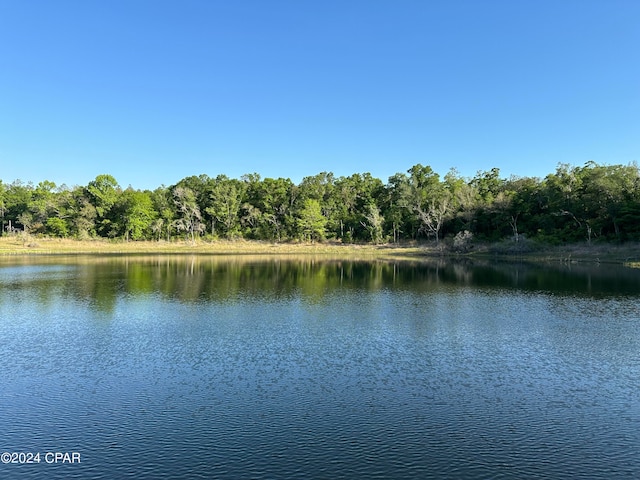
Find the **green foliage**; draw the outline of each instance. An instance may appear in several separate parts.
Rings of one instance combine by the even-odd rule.
[[[431,167],[419,164],[409,169],[408,186],[408,196],[407,203],[414,213],[419,223],[418,232],[435,238],[436,243],[438,243],[444,223],[451,215],[455,198],[450,188],[440,182],[439,175],[433,171]]]
[[[46,179],[36,186],[17,180],[10,184],[0,182],[0,217],[3,234],[21,232],[67,237],[119,237],[127,240],[184,238],[193,241],[206,231],[208,238],[246,238],[279,241],[293,240],[320,241],[328,238],[346,242],[379,242],[427,238],[437,242],[446,237],[457,250],[464,250],[468,239],[504,241],[504,248],[515,251],[527,248],[531,241],[551,243],[640,240],[640,173],[637,165],[605,165],[589,162],[582,166],[559,164],[555,172],[542,179],[526,177],[501,178],[498,168],[478,173],[471,179],[464,178],[453,168],[443,178],[430,167],[418,164],[389,178],[386,185],[368,173],[336,178],[330,171],[306,177],[297,185],[287,178],[262,178],[255,172],[234,180],[222,174],[214,178],[204,175],[186,177],[171,187],[161,186],[151,192],[129,188],[122,191],[112,175],[99,175],[85,187],[59,187]]]
[[[248,238],[253,238],[280,241],[286,238],[293,238],[296,234],[293,213],[293,206],[295,202],[297,192],[295,186],[291,180],[282,178],[274,179],[268,178],[261,180],[259,175],[253,174],[242,177],[245,184],[245,194],[242,207],[242,217],[241,222],[245,227]]]
[[[17,180],[7,186],[4,195],[4,213],[7,223],[6,227],[8,228],[10,223],[12,229],[24,229],[24,225],[19,220],[26,219],[23,215],[28,212],[33,192],[33,186],[30,184],[24,184],[21,180]]]
[[[80,239],[92,237],[97,234],[95,223],[97,216],[96,208],[82,191],[74,191],[68,206],[69,214],[72,226],[71,231],[74,236]]]
[[[116,202],[120,188],[117,182],[113,176],[104,174],[98,176],[92,181],[88,183],[87,190],[90,200],[95,207],[98,218],[106,218],[107,215],[110,209]]]
[[[4,235],[5,227],[5,214],[6,210],[5,201],[5,195],[6,189],[1,179],[0,181],[0,236]]]
[[[370,236],[370,241],[375,244],[381,243],[383,239],[383,231],[384,217],[380,213],[379,208],[374,204],[369,204],[367,208],[367,212],[364,216],[364,220],[361,223],[363,227],[367,230]]]
[[[169,188],[163,186],[154,190],[150,195],[153,203],[153,207],[158,217],[152,222],[151,229],[154,236],[158,241],[166,235],[167,241],[170,240],[173,229],[173,223],[176,216],[175,205],[172,200],[172,195]]]
[[[240,211],[246,186],[242,181],[231,179],[224,175],[220,175],[210,182],[208,188],[209,192],[210,206],[205,208],[205,212],[211,216],[211,234],[216,235],[216,223],[221,234],[227,238],[232,238],[240,235]]]
[[[327,220],[322,214],[320,202],[315,199],[306,199],[304,203],[303,207],[300,211],[296,220],[296,224],[298,228],[301,239],[305,241],[314,241],[323,240],[325,237]]]
[[[66,222],[62,219],[57,217],[51,217],[46,220],[46,230],[48,234],[59,237],[67,237],[69,234],[69,228]]]
[[[173,196],[173,201],[176,208],[177,218],[173,223],[177,231],[184,231],[188,240],[195,242],[196,235],[203,231],[205,226],[201,221],[202,217],[196,197],[195,192],[187,187],[177,186],[172,190]]]
[[[140,240],[150,237],[152,222],[157,218],[157,213],[153,207],[153,202],[149,192],[136,191],[128,188],[121,196],[119,201],[120,217],[120,231],[126,240]]]
[[[470,181],[470,185],[474,187],[477,191],[480,199],[483,203],[488,204],[492,203],[497,196],[503,189],[503,180],[499,178],[500,172],[498,168],[492,168],[490,171],[478,172],[474,178]]]
[[[348,177],[341,177],[336,180],[329,199],[331,207],[329,224],[332,230],[331,235],[346,242],[359,241],[367,241],[370,237],[368,230],[362,224],[363,217],[369,213],[369,205],[381,206],[384,198],[384,186],[380,180],[372,177],[370,173],[354,174]]]

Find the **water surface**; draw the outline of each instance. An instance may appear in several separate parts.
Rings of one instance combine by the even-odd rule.
[[[640,276],[636,270],[610,267],[542,266],[445,263],[364,263],[307,258],[293,260],[203,256],[121,257],[2,258],[0,266],[0,450],[10,452],[80,452],[81,464],[0,464],[1,478],[500,478],[640,478]]]

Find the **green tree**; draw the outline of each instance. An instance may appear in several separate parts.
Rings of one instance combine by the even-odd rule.
[[[173,189],[173,199],[178,216],[174,223],[177,230],[184,231],[187,235],[187,239],[189,236],[194,244],[196,235],[204,230],[204,225],[202,222],[202,216],[194,193],[190,188],[178,186]]]
[[[86,190],[82,188],[76,188],[71,192],[71,196],[67,205],[67,210],[71,226],[70,232],[77,238],[82,239],[93,237],[97,234],[96,227],[97,212],[95,207],[92,203]]]
[[[61,218],[57,217],[51,217],[46,220],[46,226],[47,232],[56,236],[66,238],[69,234],[69,228],[67,222]]]
[[[32,192],[30,200],[28,204],[28,211],[30,219],[29,231],[33,233],[44,233],[46,224],[49,217],[53,215],[55,207],[55,199],[54,190],[56,187],[55,183],[46,180],[39,183]]]
[[[355,177],[341,177],[336,180],[333,193],[335,208],[333,214],[336,231],[336,236],[342,240],[353,241],[355,232],[355,228],[358,194]]]
[[[437,245],[439,242],[440,232],[445,221],[452,209],[452,194],[441,184],[438,174],[434,172],[430,166],[423,166],[419,164],[409,169],[410,204],[417,217],[421,224],[420,231],[428,235],[433,235]]]
[[[504,212],[510,227],[513,238],[516,242],[520,241],[522,234],[526,232],[530,236],[536,235],[541,229],[543,225],[541,221],[541,215],[547,215],[545,201],[540,179],[532,177],[517,177],[513,176],[504,183],[504,191],[498,196],[503,195],[508,198],[507,207]]]
[[[320,204],[323,215],[327,218],[327,234],[331,237],[338,237],[340,229],[340,221],[338,217],[339,208],[335,193],[336,188],[334,175],[330,172],[322,172],[313,176],[304,177],[298,188],[298,201],[303,203],[307,199],[316,199]]]
[[[489,171],[482,172],[482,171],[477,172],[476,176],[471,180],[470,184],[478,191],[481,201],[487,204],[491,203],[503,189],[503,185],[504,181],[500,178],[500,172],[499,168],[493,168]]]
[[[371,242],[378,244],[382,242],[383,236],[383,231],[384,217],[380,213],[379,209],[375,204],[370,204],[367,209],[367,212],[364,216],[364,220],[361,221],[362,226],[369,232]]]
[[[358,239],[365,240],[369,239],[369,232],[362,226],[361,219],[369,213],[369,205],[382,205],[385,191],[381,181],[367,172],[363,174],[354,174],[348,177],[341,177],[336,180],[332,195],[334,207],[332,214],[332,223],[337,230],[336,235],[344,241],[350,242]]]
[[[5,217],[8,224],[7,227],[14,231],[21,228],[28,231],[32,221],[32,216],[28,211],[28,207],[31,201],[33,190],[32,184],[26,184],[19,180],[16,180],[7,186],[4,194],[5,202]],[[26,222],[26,226],[23,222],[22,221]]]
[[[310,199],[314,199],[320,202],[322,206],[331,195],[334,185],[334,177],[333,173],[327,172],[322,172],[316,175],[304,177],[299,186],[300,194],[300,198],[303,200]]]
[[[411,190],[407,175],[403,173],[398,173],[389,177],[385,192],[385,197],[383,214],[387,224],[391,226],[391,235],[394,243],[399,241],[402,233],[404,233],[411,238],[413,238],[418,229],[413,228],[411,214]]]
[[[46,234],[61,237],[66,237],[72,234],[72,214],[73,192],[64,185],[56,189],[56,191],[52,196],[47,211],[47,217],[44,224]]]
[[[206,208],[206,212],[212,217],[212,234],[216,233],[214,225],[217,223],[221,232],[225,237],[230,238],[240,234],[240,211],[246,187],[244,183],[235,179],[230,179],[225,175],[218,175],[209,185],[210,206]]]
[[[88,184],[87,189],[87,195],[89,200],[95,209],[96,215],[96,228],[99,234],[106,236],[116,236],[117,232],[112,224],[113,220],[110,215],[111,209],[118,199],[121,190],[116,180],[113,176],[106,174],[101,174]]]
[[[106,174],[101,174],[88,184],[87,191],[90,199],[95,207],[98,218],[105,218],[107,215],[109,210],[115,203],[118,197],[120,187],[113,176]]]
[[[599,165],[594,162],[589,162],[577,171],[581,181],[580,194],[585,202],[584,208],[590,213],[589,217],[594,218],[594,223],[600,235],[607,235],[618,241],[622,240],[621,222],[629,205],[633,201],[640,182],[637,166],[632,165],[625,166],[621,165],[607,166]]]
[[[4,235],[5,227],[5,213],[6,209],[5,198],[5,187],[1,179],[0,182],[0,236]]]
[[[243,180],[246,187],[245,201],[242,208],[242,223],[251,228],[247,233],[254,238],[280,241],[289,236],[293,236],[294,221],[292,211],[296,196],[295,186],[291,180],[282,178],[275,179],[267,178],[261,180],[259,174],[243,175]]]
[[[215,180],[204,174],[196,176],[185,177],[174,186],[187,188],[192,191],[195,199],[195,201],[201,214],[201,222],[206,225],[212,224],[213,219],[207,214],[207,208],[211,206],[211,200],[210,191],[211,185]],[[206,229],[203,225],[202,232]]]
[[[152,230],[158,241],[166,233],[166,240],[170,242],[173,227],[177,214],[175,204],[171,190],[164,186],[162,186],[155,189],[151,194],[155,212],[158,212],[158,217],[152,223]]]
[[[450,193],[451,199],[451,212],[452,230],[457,233],[466,231],[468,232],[472,231],[479,200],[479,195],[477,190],[472,184],[461,177],[456,169],[452,169],[444,176],[443,187]]]
[[[127,189],[122,194],[119,202],[120,210],[120,219],[123,235],[126,241],[144,239],[151,231],[152,222],[157,218],[157,213],[154,208],[150,192],[146,191],[139,191],[131,189]]]
[[[502,211],[499,207],[504,204],[504,198],[499,199],[497,204],[494,205],[494,202],[503,190],[504,181],[500,176],[500,170],[494,167],[490,171],[478,172],[474,178],[468,183],[477,193],[477,205],[474,216],[475,224],[475,232],[487,239],[493,240],[497,240],[501,238],[505,235],[504,226],[504,221]]]
[[[579,205],[578,192],[580,188],[580,180],[576,174],[576,169],[568,164],[558,164],[556,172],[546,176],[541,185],[541,193],[546,213],[540,222],[540,233],[553,241],[576,241],[582,236],[583,222],[587,221],[586,226],[588,241],[591,242],[591,230],[590,223],[584,216],[584,208]]]
[[[305,241],[315,241],[325,239],[327,219],[323,216],[319,200],[308,199],[304,201],[303,207],[300,211],[297,218],[297,224],[301,237]]]

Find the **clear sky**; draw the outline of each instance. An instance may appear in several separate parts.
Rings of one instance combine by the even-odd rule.
[[[338,176],[367,172],[383,180],[420,162],[443,175],[454,166],[464,177],[498,166],[503,176],[546,176],[561,162],[580,165],[590,160],[610,165],[640,161],[640,0],[627,0],[0,0],[0,179],[85,185],[100,173],[113,174],[122,187],[147,188],[170,185],[187,176],[225,174],[236,178],[255,171],[263,177],[288,177],[297,183],[305,176],[329,170]]]

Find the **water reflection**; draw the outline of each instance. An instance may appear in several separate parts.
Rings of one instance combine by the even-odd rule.
[[[233,302],[264,298],[277,299],[299,296],[309,303],[319,303],[326,293],[337,289],[379,291],[386,289],[418,292],[464,286],[478,288],[502,288],[586,296],[637,295],[640,291],[640,271],[616,266],[542,265],[461,261],[448,261],[441,259],[428,259],[421,261],[358,261],[327,259],[318,257],[186,256],[75,256],[0,258],[0,302],[7,302],[13,292],[17,294],[27,288],[45,306],[53,295],[89,303],[96,309],[112,311],[121,295],[140,296],[156,295],[183,302]]]
[[[49,257],[0,259],[0,425],[7,426],[0,435],[5,450],[54,449],[81,452],[86,462],[68,469],[47,468],[47,478],[397,478],[638,478],[640,440],[638,271],[612,267],[578,268],[426,260],[422,262],[362,262],[311,257],[115,256],[111,257]],[[26,478],[41,478],[42,468],[22,469]]]

